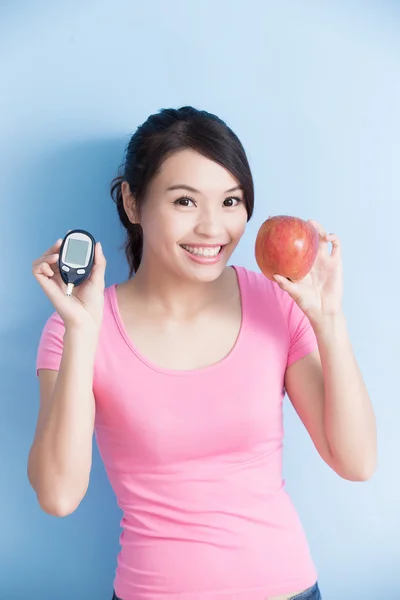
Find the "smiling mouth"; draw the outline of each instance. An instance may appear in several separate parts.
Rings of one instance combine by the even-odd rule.
[[[216,256],[223,250],[226,245],[207,247],[197,246],[193,246],[182,244],[180,246],[189,253],[198,256],[209,257],[211,258]]]

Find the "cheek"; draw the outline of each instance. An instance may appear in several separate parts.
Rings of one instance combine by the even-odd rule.
[[[243,213],[241,210],[241,214],[236,216],[236,218],[232,221],[231,226],[231,233],[235,238],[239,238],[244,234],[247,224],[247,212],[244,208]]]
[[[177,219],[165,218],[167,217],[161,213],[148,215],[142,219],[142,223],[145,245],[154,249],[157,248],[158,252],[163,252],[163,249],[170,252],[171,245],[176,243],[186,233],[186,229],[182,228],[182,223]]]

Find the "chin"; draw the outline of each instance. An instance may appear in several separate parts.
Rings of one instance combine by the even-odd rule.
[[[212,282],[216,280],[221,276],[227,266],[224,264],[217,267],[215,266],[211,269],[204,269],[203,271],[193,275],[191,278],[194,282],[195,281],[203,283],[208,283]]]
[[[184,262],[180,261],[179,270],[180,277],[182,277],[194,282],[201,282],[205,283],[214,281],[219,278],[226,268],[230,253],[224,253],[224,255],[218,257],[218,261],[202,264],[189,257],[184,257]]]
[[[165,269],[170,270],[181,280],[185,280],[196,283],[208,283],[217,280],[222,274],[226,268],[227,264],[236,245],[230,244],[223,247],[217,257],[199,257],[190,255],[187,251],[182,248],[175,254],[169,253],[168,264],[165,264]],[[175,257],[171,263],[171,255]]]

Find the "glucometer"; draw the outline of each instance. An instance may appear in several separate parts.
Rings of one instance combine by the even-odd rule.
[[[93,236],[85,230],[77,229],[68,231],[64,238],[60,248],[58,264],[59,264],[59,271],[62,279],[67,286],[67,295],[70,296],[74,287],[83,283],[89,276],[91,272],[94,260],[95,240]]]

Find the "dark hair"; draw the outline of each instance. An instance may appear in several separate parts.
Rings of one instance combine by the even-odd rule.
[[[124,208],[121,188],[123,180],[127,182],[134,197],[139,214],[149,183],[160,168],[163,162],[172,152],[187,148],[191,148],[224,167],[238,180],[243,189],[248,220],[252,217],[254,202],[254,187],[252,175],[244,148],[235,133],[218,117],[205,111],[201,111],[189,106],[176,109],[163,109],[152,115],[136,130],[127,146],[124,163],[120,168],[121,175],[117,176],[111,183],[111,197],[116,204],[120,220],[127,231],[127,238],[124,247],[130,270],[129,276],[136,272],[141,262],[143,245],[143,232],[140,224],[132,224],[129,220]]]

